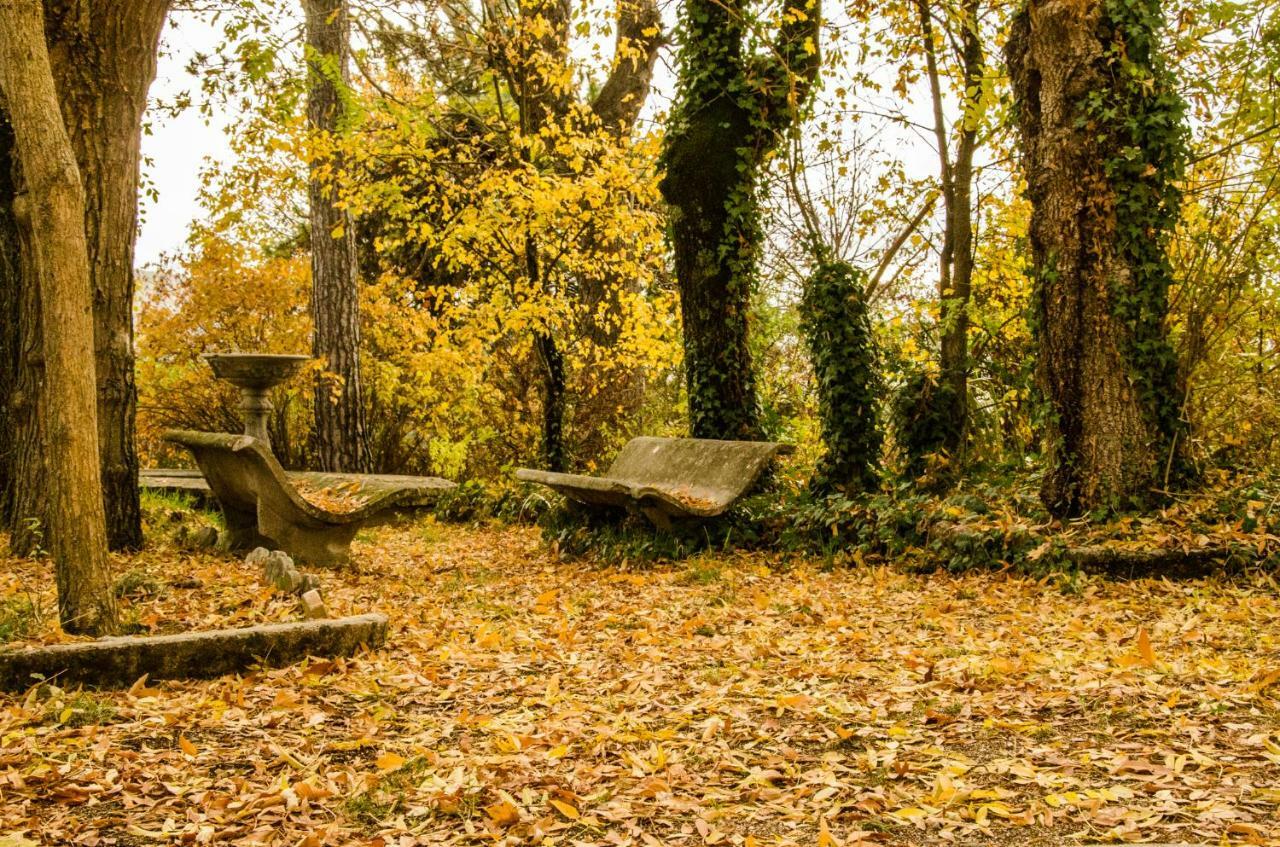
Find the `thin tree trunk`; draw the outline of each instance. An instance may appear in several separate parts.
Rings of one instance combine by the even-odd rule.
[[[355,225],[349,213],[336,204],[334,181],[319,172],[340,173],[344,164],[338,153],[312,161],[309,185],[312,267],[313,354],[323,362],[327,373],[316,386],[315,403],[317,459],[322,470],[358,472],[372,469],[368,446],[359,359],[361,334],[359,315],[358,258]],[[311,132],[332,139],[342,130],[345,113],[343,99],[348,81],[349,37],[348,9],[345,0],[302,0],[306,16],[306,43],[309,78],[307,113]]]
[[[943,244],[939,262],[939,291],[941,336],[939,350],[942,391],[937,392],[938,401],[946,404],[945,417],[960,424],[945,428],[944,450],[953,457],[963,450],[967,435],[969,412],[967,379],[969,367],[968,336],[973,264],[973,223],[972,190],[974,176],[973,161],[976,146],[984,60],[978,25],[978,0],[965,0],[960,13],[961,70],[965,80],[961,120],[958,127],[954,162],[947,137],[931,10],[928,0],[916,0],[933,108],[935,137],[940,161],[940,179],[944,208]]]
[[[95,321],[94,335],[100,456],[108,539],[111,550],[140,549],[142,540],[135,430],[137,394],[134,376],[133,275],[142,124],[149,87],[155,77],[158,43],[171,0],[49,0],[44,4],[49,55],[63,114],[85,188],[85,230],[89,254]]]
[[[118,629],[118,618],[109,573],[97,437],[97,404],[93,347],[93,316],[88,252],[85,236],[84,189],[60,110],[46,43],[42,4],[36,0],[8,0],[0,10],[0,86],[10,110],[26,191],[17,203],[27,206],[31,228],[32,268],[41,291],[46,379],[50,507],[47,517],[47,544],[54,563],[62,628],[69,632],[102,635]]]
[[[1015,20],[1006,51],[1015,97],[1028,197],[1033,207],[1030,230],[1035,276],[1039,383],[1053,410],[1048,420],[1048,468],[1041,495],[1054,514],[1071,515],[1098,508],[1123,508],[1147,503],[1162,480],[1173,433],[1163,431],[1158,403],[1177,401],[1154,386],[1172,382],[1172,353],[1167,357],[1170,374],[1159,373],[1148,363],[1163,361],[1135,343],[1145,331],[1143,343],[1153,349],[1166,343],[1160,310],[1165,288],[1121,250],[1120,232],[1133,212],[1115,202],[1123,185],[1108,166],[1133,154],[1124,132],[1131,115],[1120,114],[1107,123],[1088,112],[1088,104],[1126,84],[1126,73],[1112,70],[1114,45],[1130,35],[1096,3],[1085,4],[1063,0],[1033,0]],[[1153,309],[1141,325],[1123,319],[1122,302],[1139,296]],[[1138,164],[1167,165],[1166,153],[1147,148]],[[1168,92],[1149,91],[1150,103],[1169,103]],[[1162,245],[1160,231],[1147,231],[1142,237]],[[1125,108],[1137,111],[1146,105],[1130,98]]]

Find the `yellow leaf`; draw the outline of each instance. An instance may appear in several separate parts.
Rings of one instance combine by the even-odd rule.
[[[818,847],[840,847],[839,843],[830,832],[827,822],[825,818],[821,818],[817,843]]]
[[[892,812],[893,816],[903,820],[914,821],[927,817],[927,812],[921,808],[915,807],[906,807]]]
[[[198,755],[198,748],[184,735],[180,735],[178,741],[179,746],[184,753],[190,756],[194,757]]]
[[[577,820],[581,817],[579,811],[571,805],[559,800],[552,799],[548,802],[562,814],[567,818],[571,820]]]
[[[1137,648],[1140,655],[1148,665],[1155,665],[1155,657],[1149,635],[1144,627],[1139,629],[1137,637]]]
[[[345,228],[343,224],[338,224],[331,230],[330,234],[333,239],[341,239],[345,233]]]
[[[388,752],[378,757],[374,764],[381,770],[386,771],[392,771],[398,769],[404,765],[406,761],[405,758],[394,753]]]

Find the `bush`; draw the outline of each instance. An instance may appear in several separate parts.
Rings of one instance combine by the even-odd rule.
[[[944,445],[948,443],[959,443],[963,422],[951,415],[948,410],[954,408],[951,398],[952,388],[939,382],[934,374],[918,369],[908,374],[904,384],[894,396],[891,415],[895,441],[903,455],[905,475],[914,479],[922,476],[941,458]]]
[[[876,489],[882,442],[876,409],[876,396],[881,385],[876,352],[867,315],[863,284],[865,275],[845,262],[821,262],[806,282],[801,307],[801,326],[812,360],[818,390],[822,437],[826,449],[813,476],[813,487],[817,492],[847,494]]]

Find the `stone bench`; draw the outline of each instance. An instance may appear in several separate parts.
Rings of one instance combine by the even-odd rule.
[[[722,441],[704,439],[637,437],[626,444],[604,475],[597,477],[520,468],[515,474],[518,479],[548,486],[574,502],[589,507],[617,507],[640,513],[662,528],[669,528],[674,519],[708,518],[720,515],[747,492],[776,456],[792,452],[793,446],[773,442]]]
[[[260,546],[283,550],[301,562],[330,566],[349,562],[350,544],[357,531],[383,513],[404,503],[420,505],[425,497],[452,489],[455,483],[437,478],[325,474],[287,474],[267,447],[257,439],[243,435],[172,430],[165,433],[165,439],[191,451],[225,519],[226,529],[218,543],[233,552],[245,552]],[[355,488],[358,499],[351,509],[338,511],[313,504],[299,492],[298,485],[316,488],[346,486]]]

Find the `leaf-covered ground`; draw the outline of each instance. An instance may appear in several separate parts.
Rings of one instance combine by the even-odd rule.
[[[1173,841],[1258,844],[1280,841],[1280,600],[1272,579],[1178,583],[1024,578],[1001,574],[911,575],[888,568],[836,569],[751,555],[705,556],[669,567],[613,568],[559,562],[531,528],[447,528],[428,522],[380,529],[356,544],[359,573],[324,575],[324,595],[333,614],[381,609],[393,618],[389,645],[370,655],[208,682],[138,684],[128,693],[43,690],[0,699],[0,844],[391,844],[762,845],[933,844],[1056,844],[1098,841]],[[131,559],[131,621],[152,631],[291,618],[293,605],[270,596],[252,570],[238,562],[163,550]],[[36,564],[4,561],[7,605],[49,580]],[[29,621],[28,639],[47,640],[53,624]],[[35,608],[52,609],[48,589],[35,593]]]

